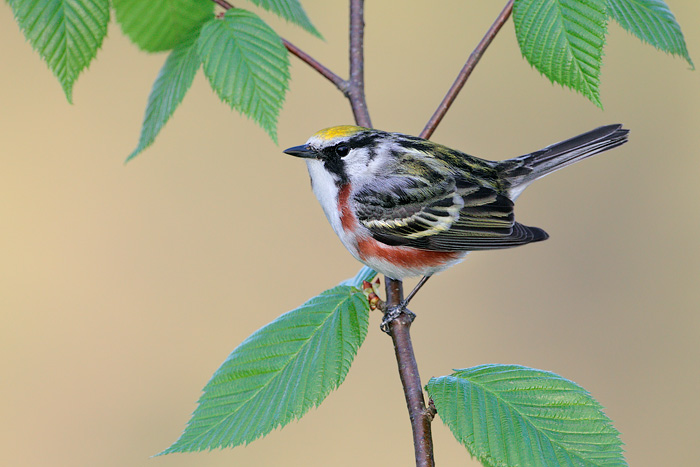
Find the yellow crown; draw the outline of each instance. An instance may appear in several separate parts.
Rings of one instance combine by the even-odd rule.
[[[343,125],[339,126],[331,127],[320,130],[312,136],[324,140],[330,140],[335,138],[342,137],[350,136],[366,129],[366,128],[356,126],[348,125]]]

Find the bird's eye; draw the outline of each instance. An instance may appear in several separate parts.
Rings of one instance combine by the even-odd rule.
[[[341,145],[336,146],[335,151],[335,152],[340,158],[347,156],[350,150],[347,146],[341,144]]]

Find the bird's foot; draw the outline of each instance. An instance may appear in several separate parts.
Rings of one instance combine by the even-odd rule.
[[[399,318],[404,315],[408,321],[409,324],[415,319],[416,315],[407,308],[407,301],[403,300],[399,305],[388,307],[385,312],[379,329],[388,334],[390,333],[390,323]]]

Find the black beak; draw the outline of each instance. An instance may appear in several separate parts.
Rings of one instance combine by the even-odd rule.
[[[283,151],[286,154],[302,158],[316,158],[316,152],[308,145],[304,144],[304,145],[297,146],[289,148]]]

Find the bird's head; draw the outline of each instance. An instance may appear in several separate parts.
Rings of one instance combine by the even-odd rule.
[[[394,139],[392,134],[372,129],[356,126],[345,125],[327,128],[319,131],[310,137],[305,144],[286,149],[283,153],[306,159],[310,172],[324,169],[330,174],[337,185],[342,185],[350,181],[360,180],[372,176],[382,169],[390,159],[387,145]]]

